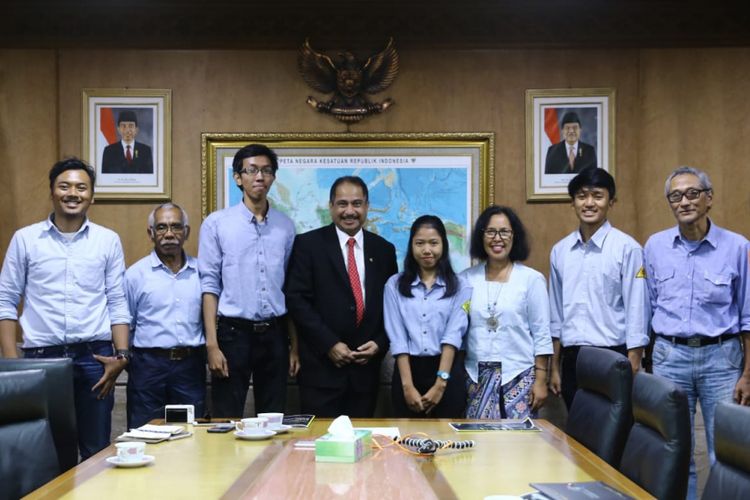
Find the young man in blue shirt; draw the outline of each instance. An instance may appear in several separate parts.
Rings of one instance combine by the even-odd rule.
[[[110,444],[111,420],[116,379],[128,362],[128,326],[130,319],[123,286],[124,260],[120,240],[115,232],[89,221],[87,211],[94,199],[95,172],[91,166],[73,157],[55,163],[49,174],[53,211],[46,220],[18,230],[10,243],[0,277],[0,345],[4,357],[16,357],[16,326],[19,322],[23,335],[23,353],[26,358],[72,358],[74,363],[74,392],[80,454],[84,460]],[[16,309],[23,298],[23,311],[19,320]]]

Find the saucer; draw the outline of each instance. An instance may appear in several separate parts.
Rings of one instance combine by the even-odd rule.
[[[144,466],[154,462],[156,457],[149,455],[143,455],[142,460],[132,461],[122,461],[116,456],[107,457],[106,460],[109,463],[117,467],[128,468],[132,468]]]
[[[269,429],[273,431],[278,434],[280,434],[288,432],[293,427],[289,425],[280,424],[273,426],[269,426]]]
[[[238,439],[255,441],[269,439],[277,433],[272,430],[260,429],[259,431],[248,433],[237,431],[234,432],[234,434]]]

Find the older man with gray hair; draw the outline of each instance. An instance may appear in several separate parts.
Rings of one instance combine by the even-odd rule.
[[[690,167],[680,167],[667,176],[665,194],[678,226],[653,234],[645,245],[646,272],[653,314],[652,328],[656,335],[653,353],[653,372],[675,382],[687,392],[692,423],[698,400],[703,414],[710,462],[715,463],[714,442],[714,413],[717,402],[734,400],[737,404],[750,405],[750,356],[744,355],[750,348],[750,282],[748,278],[748,260],[750,256],[750,242],[742,236],[717,226],[707,215],[713,203],[713,188],[706,172]],[[696,490],[695,463],[691,460],[688,498],[695,498]]]
[[[147,234],[154,244],[153,251],[128,269],[125,274],[125,289],[132,317],[131,328],[132,356],[130,363],[127,391],[127,412],[128,428],[138,427],[155,418],[162,418],[166,404],[193,404],[197,415],[203,415],[206,389],[205,384],[205,341],[201,309],[201,288],[196,259],[184,253],[183,246],[190,233],[188,217],[185,211],[176,204],[165,203],[153,209],[148,218]]]

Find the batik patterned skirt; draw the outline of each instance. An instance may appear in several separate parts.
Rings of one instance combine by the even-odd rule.
[[[478,382],[474,383],[467,374],[466,380],[467,386],[467,405],[466,418],[471,419],[484,419],[495,420],[503,418],[522,419],[529,417],[536,418],[536,412],[531,413],[531,404],[532,388],[535,381],[535,371],[533,366],[521,373],[505,384],[501,384],[502,378],[501,362],[479,362],[478,377]]]

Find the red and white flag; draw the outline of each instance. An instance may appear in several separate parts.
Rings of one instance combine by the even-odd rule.
[[[544,127],[545,133],[542,137],[542,152],[546,152],[551,145],[559,143],[561,141],[559,124],[557,109],[553,107],[548,107],[544,109]]]
[[[97,135],[97,139],[96,143],[97,147],[96,156],[100,164],[103,157],[104,148],[108,145],[119,141],[116,131],[115,117],[112,108],[106,107],[100,107],[100,126]]]

